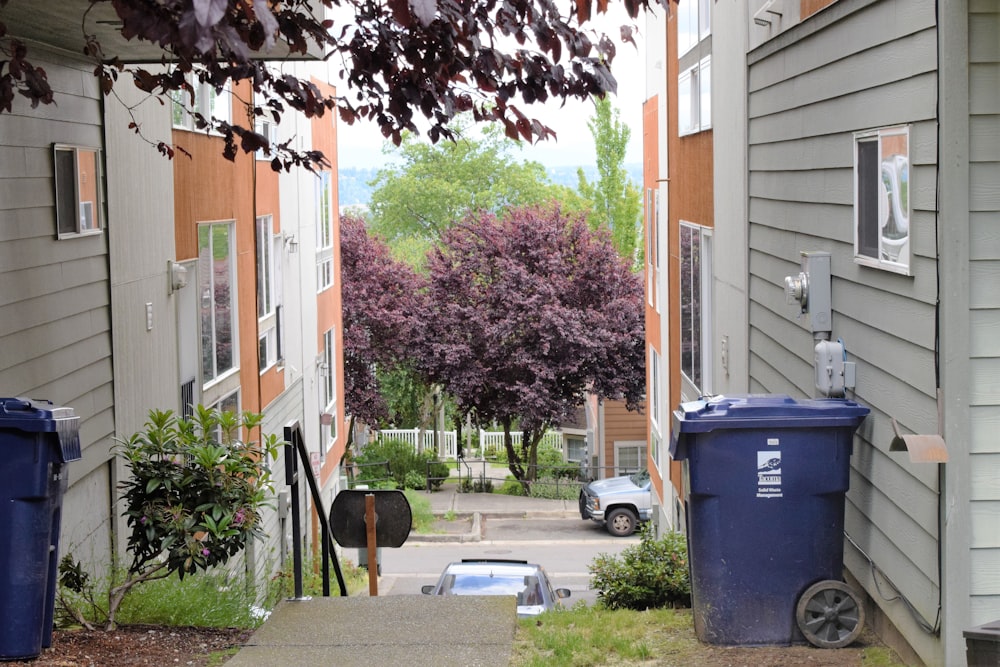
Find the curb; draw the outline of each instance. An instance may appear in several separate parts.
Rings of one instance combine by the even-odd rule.
[[[419,543],[455,543],[478,542],[482,540],[482,533],[481,512],[474,512],[472,515],[472,525],[470,530],[465,533],[449,534],[451,533],[439,534],[422,534],[410,533],[407,539],[408,542]],[[445,514],[438,514],[436,516],[443,517]]]
[[[541,519],[546,520],[579,518],[579,512],[568,510],[529,510],[525,511],[499,511],[483,512],[477,511],[472,513],[472,527],[467,533],[444,533],[422,534],[412,533],[407,537],[407,542],[416,543],[464,543],[479,542],[483,540],[482,518],[509,519]],[[446,513],[434,513],[439,517],[444,517]]]

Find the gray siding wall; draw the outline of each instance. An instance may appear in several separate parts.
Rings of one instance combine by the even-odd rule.
[[[106,561],[110,550],[108,452],[114,431],[114,403],[107,233],[56,240],[52,143],[64,143],[104,149],[100,95],[91,65],[32,44],[31,63],[44,67],[58,103],[32,109],[25,99],[16,95],[12,113],[0,114],[0,342],[0,394],[45,399],[73,408],[79,418],[83,459],[68,465],[71,486],[65,499],[61,552],[71,550]]]
[[[783,277],[799,273],[800,251],[829,251],[832,257],[833,337],[844,339],[850,359],[857,363],[857,388],[853,397],[873,411],[856,438],[844,526],[853,543],[845,543],[845,564],[927,664],[942,664],[940,641],[920,628],[918,617],[932,626],[937,621],[942,582],[939,569],[938,467],[910,463],[905,454],[889,453],[892,416],[908,433],[937,433],[935,346],[937,283],[936,211],[937,159],[937,45],[935,3],[931,0],[842,0],[748,54],[749,336],[749,388],[751,392],[787,393],[795,397],[813,396],[813,339],[806,321],[797,319],[797,310],[785,302]],[[910,125],[911,277],[857,265],[853,260],[854,132],[903,124]],[[886,575],[913,607],[913,615],[896,595]]]
[[[996,437],[1000,424],[1000,267],[1000,4],[987,0],[971,0],[969,4],[968,136],[969,140],[968,199],[969,242],[968,246],[970,381],[969,417],[970,421],[969,456],[970,528],[970,624],[977,625],[1000,618],[1000,457],[1000,440]]]

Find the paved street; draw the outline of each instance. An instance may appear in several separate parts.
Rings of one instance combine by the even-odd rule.
[[[482,518],[483,538],[478,542],[421,542],[413,539],[398,549],[382,549],[382,575],[379,586],[379,595],[396,595],[419,594],[421,585],[435,583],[442,570],[449,562],[466,558],[496,558],[519,559],[540,564],[546,569],[555,587],[569,588],[573,595],[566,602],[569,606],[581,599],[591,605],[596,600],[596,592],[589,589],[588,566],[599,553],[617,554],[626,547],[638,542],[638,537],[613,538],[597,523],[582,520],[568,512],[558,517],[536,518],[500,518],[488,516]]]

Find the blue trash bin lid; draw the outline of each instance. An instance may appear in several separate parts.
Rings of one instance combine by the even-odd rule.
[[[31,433],[56,433],[59,441],[61,458],[63,462],[82,459],[79,435],[79,419],[72,408],[52,405],[51,401],[20,398],[0,398],[0,430],[18,430]]]
[[[670,450],[672,455],[676,452],[678,441],[687,433],[705,433],[720,429],[847,427],[857,428],[870,411],[868,407],[846,399],[810,399],[796,400],[787,395],[775,394],[749,394],[743,395],[717,396],[680,404],[673,414]]]

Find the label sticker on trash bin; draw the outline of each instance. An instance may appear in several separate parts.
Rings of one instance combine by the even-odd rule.
[[[756,498],[782,498],[781,455],[781,450],[757,451],[757,474],[758,478]]]

